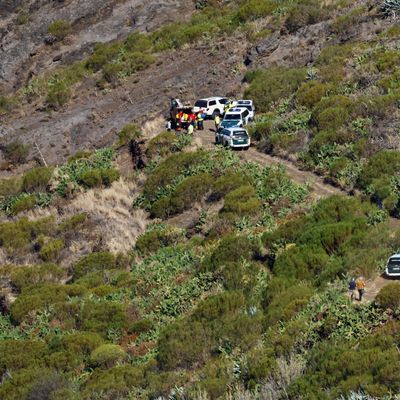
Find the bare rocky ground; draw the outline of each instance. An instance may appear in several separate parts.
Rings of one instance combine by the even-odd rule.
[[[194,9],[193,2],[189,0],[70,0],[59,1],[39,0],[29,0],[22,2],[14,1],[14,6],[0,3],[0,56],[2,61],[0,65],[0,90],[7,92],[25,85],[31,77],[49,71],[62,64],[68,64],[89,54],[95,43],[100,42],[108,42],[118,39],[122,39],[135,31],[141,32],[150,31],[166,23],[188,19]],[[72,23],[73,33],[64,42],[51,45],[44,44],[48,27],[53,21],[62,19]],[[28,19],[22,24],[18,22],[21,15],[26,15]]]

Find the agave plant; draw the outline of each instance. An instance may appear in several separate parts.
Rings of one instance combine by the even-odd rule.
[[[392,17],[397,17],[400,13],[400,0],[384,0],[381,6],[381,10],[383,14],[387,17],[394,16]]]

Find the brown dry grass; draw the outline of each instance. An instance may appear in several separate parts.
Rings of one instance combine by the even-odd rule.
[[[137,237],[145,231],[147,223],[147,214],[142,210],[132,210],[132,202],[137,189],[133,183],[125,182],[121,179],[113,183],[110,188],[99,190],[90,190],[80,195],[69,204],[66,210],[68,214],[75,214],[83,212],[87,213],[96,227],[100,237],[102,245],[105,249],[115,253],[130,251],[135,244]]]

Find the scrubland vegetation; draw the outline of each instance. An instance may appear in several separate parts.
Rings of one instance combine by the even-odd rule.
[[[87,215],[82,214],[59,220],[49,217],[32,220],[23,217],[3,222],[0,228],[0,245],[10,262],[1,268],[1,274],[16,299],[10,302],[3,298],[0,341],[1,398],[131,399],[136,398],[223,399],[230,390],[247,398],[334,398],[361,390],[374,396],[382,396],[397,388],[396,370],[399,322],[397,284],[383,288],[375,303],[352,304],[344,293],[346,277],[355,274],[374,276],[387,258],[400,244],[400,232],[391,232],[381,211],[374,205],[361,199],[334,196],[312,204],[306,187],[291,182],[281,167],[267,167],[240,161],[234,152],[223,149],[159,153],[157,143],[175,144],[175,139],[162,134],[148,143],[153,162],[147,167],[141,193],[133,202],[133,207],[148,210],[152,221],[128,254],[114,254],[99,248],[66,266],[59,262],[72,240],[84,240],[90,229]],[[54,187],[65,189],[62,178],[79,185],[88,165],[101,170],[96,161],[108,164],[107,149],[92,155],[77,155],[61,168]],[[185,228],[170,224],[169,217],[192,213],[193,206],[201,210],[198,221]],[[32,190],[42,187],[47,171],[33,171],[21,180]],[[18,265],[28,255],[35,263]]]
[[[374,41],[354,42],[346,39],[358,22],[396,11],[397,2],[384,2],[383,8],[359,6],[344,14],[338,13],[350,5],[347,1],[322,2],[311,0],[262,2],[254,0],[228,3],[223,9],[218,1],[203,5],[190,23],[164,27],[149,35],[134,34],[122,43],[96,45],[90,58],[30,84],[22,96],[44,95],[50,108],[57,108],[67,101],[70,88],[87,74],[96,74],[99,88],[120,84],[123,79],[155,62],[155,54],[240,29],[253,41],[277,28],[290,35],[311,24],[328,22],[332,40],[323,47],[312,66],[273,67],[267,70],[250,70],[246,75],[246,95],[254,99],[260,116],[251,129],[259,150],[293,159],[303,167],[321,174],[330,182],[352,192],[355,196],[332,196],[315,202],[307,187],[290,181],[283,168],[243,162],[235,153],[225,149],[184,151],[191,140],[164,132],[148,141],[146,151],[148,162],[143,170],[124,178],[137,186],[128,217],[139,209],[146,217],[147,228],[125,253],[111,253],[103,239],[93,228],[97,222],[86,213],[47,216],[33,216],[32,209],[52,205],[60,209],[86,190],[99,193],[120,177],[114,153],[142,135],[139,128],[131,123],[119,132],[115,147],[77,153],[59,167],[36,167],[19,176],[0,180],[0,255],[1,259],[0,328],[0,399],[89,399],[194,399],[389,399],[399,392],[400,303],[399,286],[395,281],[382,288],[373,302],[351,302],[347,295],[347,280],[352,276],[376,277],[381,273],[389,255],[400,250],[400,232],[387,222],[389,215],[399,217],[399,155],[388,139],[393,137],[391,120],[399,114],[397,26],[378,32]],[[2,148],[7,164],[24,163],[31,149],[16,141]],[[251,23],[267,17],[269,30],[251,31]],[[65,256],[81,243],[83,251],[76,259]],[[69,32],[69,27],[60,23],[52,29]],[[0,98],[0,111],[10,107]]]

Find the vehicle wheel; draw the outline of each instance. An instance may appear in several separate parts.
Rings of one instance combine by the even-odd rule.
[[[249,146],[247,146],[243,148],[246,152],[249,148]]]

